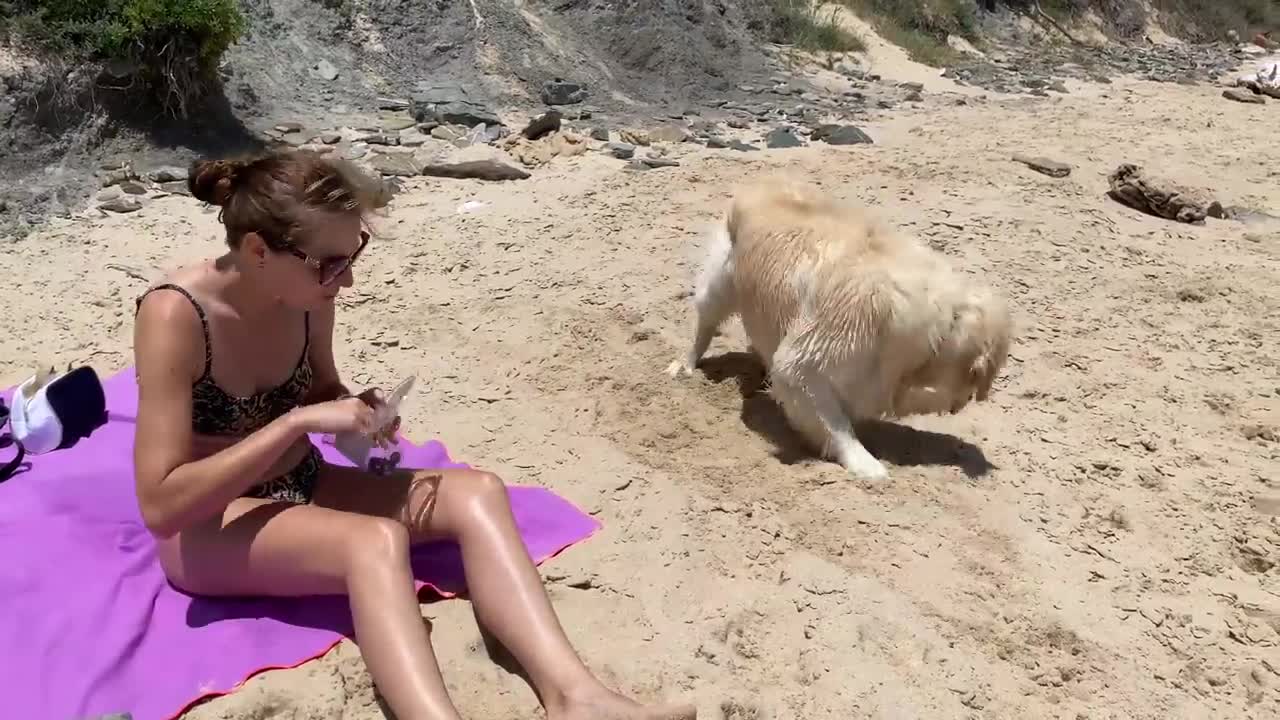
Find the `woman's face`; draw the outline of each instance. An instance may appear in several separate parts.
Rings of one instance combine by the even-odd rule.
[[[293,235],[290,248],[274,250],[262,246],[262,281],[267,283],[285,304],[302,309],[312,309],[332,303],[342,289],[354,285],[353,265],[362,253],[368,238],[358,214],[317,211],[308,214]]]

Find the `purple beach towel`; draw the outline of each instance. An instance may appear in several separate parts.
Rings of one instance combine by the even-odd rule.
[[[26,720],[73,720],[130,711],[135,720],[168,720],[201,698],[227,693],[261,670],[292,667],[322,655],[353,631],[345,596],[260,599],[209,599],[187,596],[169,585],[156,561],[154,541],[141,522],[133,490],[132,448],[138,392],[131,367],[104,381],[110,422],[71,448],[28,458],[25,468],[0,487],[0,675],[4,716]],[[512,487],[509,492],[517,524],[531,556],[539,563],[593,534],[601,524],[546,488]],[[414,548],[412,565],[419,584],[449,598],[465,589],[459,550],[454,543],[431,543]],[[453,461],[439,441],[416,447],[404,442],[401,466],[424,468],[467,467]],[[328,443],[312,438],[329,462],[348,464]]]

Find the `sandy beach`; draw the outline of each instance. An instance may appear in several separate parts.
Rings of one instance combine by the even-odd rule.
[[[1126,161],[1212,192],[1225,203],[1280,213],[1280,165],[1275,106],[1228,103],[1219,88],[1119,80],[1047,98],[968,99],[895,114],[864,126],[876,144],[733,153],[684,144],[671,150],[681,166],[637,173],[596,152],[554,160],[529,181],[502,184],[415,177],[373,223],[376,235],[352,289],[340,297],[338,356],[341,370],[354,384],[390,386],[412,372],[421,380],[405,407],[405,428],[414,439],[440,438],[462,460],[498,472],[510,483],[549,486],[603,521],[604,530],[541,569],[571,637],[605,678],[639,697],[692,696],[705,718],[795,720],[998,718],[1265,718],[1280,715],[1280,237],[1277,226],[1211,219],[1199,227],[1144,215],[1107,198],[1107,174]],[[739,326],[730,324],[694,377],[675,381],[662,371],[687,346],[692,316],[687,300],[705,228],[739,179],[780,168],[803,175],[839,196],[867,203],[1008,294],[1020,334],[991,401],[953,415],[868,429],[867,445],[889,465],[892,479],[879,490],[851,482],[838,466],[806,457],[765,393]],[[3,384],[21,380],[39,363],[88,363],[105,373],[129,365],[134,297],[168,268],[221,251],[215,210],[174,194],[131,214],[57,220],[0,253]],[[372,720],[383,717],[355,646],[346,642],[318,661],[257,676],[235,693],[197,706],[184,720]],[[465,601],[423,605],[451,691],[468,718],[541,718],[532,690],[490,659]],[[1074,166],[1069,178],[1050,178],[1009,159],[1014,153],[1045,156]]]

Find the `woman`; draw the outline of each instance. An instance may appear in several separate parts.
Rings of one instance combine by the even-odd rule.
[[[135,454],[137,493],[143,519],[158,541],[160,562],[172,583],[190,593],[208,595],[298,595],[343,593],[349,596],[357,641],[370,673],[386,702],[400,720],[448,720],[461,718],[448,696],[418,606],[408,557],[411,543],[442,538],[458,542],[477,619],[521,662],[551,720],[693,718],[692,706],[644,707],[607,689],[585,666],[568,641],[516,530],[503,482],[493,474],[470,470],[401,471],[375,479],[356,469],[325,464],[306,434],[355,431],[384,439],[395,427],[373,428],[376,392],[352,397],[338,375],[333,354],[334,301],[341,289],[353,285],[353,267],[370,240],[363,228],[369,186],[357,171],[307,152],[285,152],[246,161],[212,161],[193,164],[188,183],[194,197],[219,206],[230,250],[220,257],[177,272],[139,298],[135,334],[135,356],[140,392]]]

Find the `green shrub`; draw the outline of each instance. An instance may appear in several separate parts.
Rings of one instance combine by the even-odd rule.
[[[202,95],[215,76],[217,65],[225,50],[240,37],[245,25],[237,0],[6,0],[0,0],[0,28],[17,44],[26,45],[70,63],[89,61],[125,61],[136,66],[140,78],[159,93],[164,109],[185,116],[188,104]]]
[[[954,58],[955,53],[947,44],[947,35],[955,35],[978,42],[978,8],[976,0],[841,0],[845,4],[873,25],[885,39],[904,48],[913,59],[930,65],[941,65]]]
[[[1228,31],[1236,31],[1246,40],[1245,34],[1252,31],[1277,29],[1280,25],[1280,3],[1273,0],[1155,0],[1154,6],[1164,14],[1166,20],[1176,34],[1195,40],[1221,40]]]
[[[794,45],[805,50],[822,51],[860,51],[866,48],[861,38],[842,26],[839,22],[834,11],[823,14],[814,0],[768,0],[771,23],[768,28],[769,39],[774,42]]]

